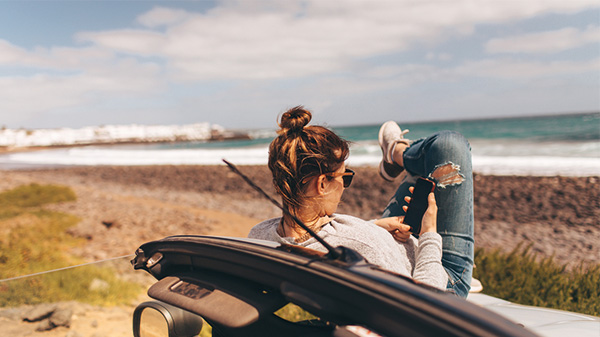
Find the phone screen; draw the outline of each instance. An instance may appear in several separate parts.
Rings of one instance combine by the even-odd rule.
[[[423,216],[428,206],[428,195],[435,189],[435,183],[429,179],[419,178],[416,182],[411,199],[403,222],[411,227],[411,232],[416,235],[419,235],[421,228],[421,224]]]

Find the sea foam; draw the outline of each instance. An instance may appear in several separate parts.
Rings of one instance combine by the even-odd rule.
[[[101,146],[97,147],[80,147],[65,149],[57,149],[7,154],[0,156],[0,167],[6,169],[56,166],[137,165],[223,165],[222,159],[226,159],[236,164],[243,165],[266,165],[268,158],[268,147],[260,146],[224,148],[166,149],[144,149],[112,147]],[[480,155],[474,148],[473,161],[473,168],[476,173],[495,175],[560,176],[600,176],[600,157],[519,156]],[[378,145],[370,143],[353,144],[350,156],[347,162],[349,166],[368,166],[377,167],[381,159],[381,152]]]
[[[29,132],[24,130],[0,132],[0,146],[13,147],[21,146],[113,143],[126,142],[145,144],[132,146],[114,145],[90,146],[5,154],[0,156],[0,169],[11,169],[65,165],[221,165],[223,158],[240,165],[266,165],[268,157],[268,144],[277,135],[273,129],[243,131],[245,137],[223,137],[229,131],[206,123],[183,126],[112,126],[85,128],[77,130],[63,129]],[[587,113],[549,116],[403,124],[403,128],[412,130],[407,136],[410,140],[416,140],[441,130],[454,130],[464,135],[471,144],[474,171],[484,174],[507,175],[527,175],[600,176],[600,113]],[[352,143],[348,165],[377,167],[381,159],[381,152],[378,142],[379,124],[336,127],[334,131]],[[206,139],[234,138],[238,140],[221,142],[205,142]]]

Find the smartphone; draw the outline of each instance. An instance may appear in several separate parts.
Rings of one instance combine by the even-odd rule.
[[[429,193],[433,192],[435,187],[435,182],[429,179],[423,178],[418,178],[413,191],[404,220],[404,223],[411,227],[411,231],[415,236],[420,234],[422,219],[426,210],[428,207],[428,197]]]

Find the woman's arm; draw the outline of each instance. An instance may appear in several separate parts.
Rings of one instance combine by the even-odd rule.
[[[437,232],[437,206],[434,193],[428,194],[428,207],[423,217],[418,242],[414,256],[412,276],[415,280],[435,287],[443,290],[447,287],[448,276],[441,263],[442,251],[442,242],[441,237]],[[404,243],[408,241],[411,235],[410,226],[402,223],[404,216],[379,219],[373,222],[379,226],[385,229],[393,235],[396,240]],[[410,197],[406,197],[405,200],[410,203]],[[408,206],[403,206],[405,212]],[[412,194],[413,187],[409,189]]]
[[[435,199],[434,193],[430,193],[428,197],[428,207],[423,217],[422,221],[421,232],[419,236],[419,244],[415,256],[415,260],[413,274],[413,278],[418,281],[428,284],[440,289],[445,290],[447,286],[448,276],[441,263],[442,255],[442,241],[441,237],[437,232],[437,205]]]

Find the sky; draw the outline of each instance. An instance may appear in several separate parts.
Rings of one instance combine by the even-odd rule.
[[[377,124],[391,119],[400,123],[600,111],[600,0],[447,0],[359,0],[122,1],[0,0],[0,127],[33,129],[127,124],[176,125],[208,122],[232,129],[275,128],[278,115],[290,108],[301,104],[313,112],[313,123],[335,126]]]

